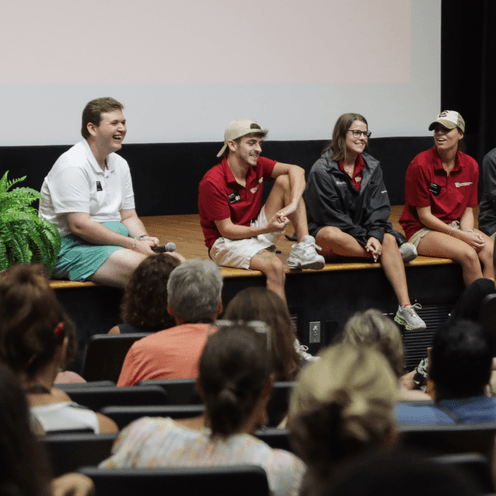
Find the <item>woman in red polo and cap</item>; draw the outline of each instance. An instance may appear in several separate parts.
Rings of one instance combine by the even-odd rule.
[[[462,152],[465,148],[463,140],[465,129],[465,123],[458,111],[442,111],[428,129],[434,131],[434,147],[416,156],[407,169],[406,181],[405,205],[400,221],[408,240],[417,247],[418,254],[427,256],[451,258],[462,266],[464,282],[467,286],[480,277],[494,278],[493,257],[494,242],[485,234],[474,228],[474,217],[473,208],[478,205],[478,185],[479,171],[477,161]]]

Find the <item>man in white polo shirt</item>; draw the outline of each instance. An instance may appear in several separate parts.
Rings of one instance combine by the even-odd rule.
[[[53,273],[54,277],[81,281],[88,280],[112,286],[125,286],[132,271],[148,256],[154,254],[152,248],[158,246],[159,242],[157,238],[149,236],[135,209],[133,188],[129,167],[125,159],[114,153],[121,148],[126,134],[126,121],[122,113],[123,105],[112,98],[99,98],[88,103],[83,111],[81,132],[84,139],[60,156],[44,180],[41,191],[43,198],[40,204],[40,216],[53,223],[58,229],[62,237],[62,243],[57,264]],[[178,258],[185,260],[180,255],[173,253]]]

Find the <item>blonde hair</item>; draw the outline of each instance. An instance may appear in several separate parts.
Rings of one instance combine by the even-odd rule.
[[[321,359],[303,372],[292,394],[288,417],[288,424],[290,439],[295,452],[307,465],[311,476],[318,479],[314,482],[325,479],[336,464],[348,458],[359,454],[370,448],[385,446],[394,430],[394,416],[393,412],[398,392],[398,382],[385,357],[374,349],[342,343],[329,348],[321,355]]]
[[[376,309],[370,309],[364,312],[357,312],[346,323],[343,330],[342,341],[354,345],[364,345],[373,347],[383,354],[387,359],[393,370],[398,378],[402,376],[404,372],[404,348],[402,338],[399,330],[395,323],[389,318]]]

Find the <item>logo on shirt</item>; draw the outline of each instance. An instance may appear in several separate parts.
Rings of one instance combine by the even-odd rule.
[[[465,182],[463,183],[455,182],[455,186],[458,187],[468,186],[473,184],[473,182]]]
[[[335,184],[341,186],[346,185],[346,182],[337,180],[335,182],[337,183]]]
[[[260,185],[263,181],[263,177],[261,177],[258,182],[257,186],[251,189],[250,190],[251,193],[254,194],[258,191]]]
[[[103,189],[100,181],[96,181],[96,190],[99,191],[103,191]]]

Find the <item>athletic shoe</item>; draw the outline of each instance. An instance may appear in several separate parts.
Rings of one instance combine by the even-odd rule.
[[[404,242],[399,248],[404,263],[407,263],[415,259],[418,255],[418,253],[416,248],[412,243]]]
[[[320,360],[320,357],[318,357],[314,356],[307,352],[308,350],[308,346],[302,345],[300,343],[298,339],[295,339],[294,343],[294,347],[303,362],[309,364],[314,363]]]
[[[420,309],[422,308],[420,304],[416,303],[415,305],[410,305],[405,307],[399,306],[396,314],[394,318],[394,321],[401,325],[404,325],[407,330],[423,329],[427,328],[425,322],[418,316],[416,312],[416,308]]]
[[[319,270],[324,268],[325,264],[325,258],[317,253],[316,248],[321,249],[316,244],[313,236],[305,235],[302,242],[292,245],[290,253],[287,261],[287,265],[290,270],[301,269],[312,269]]]

